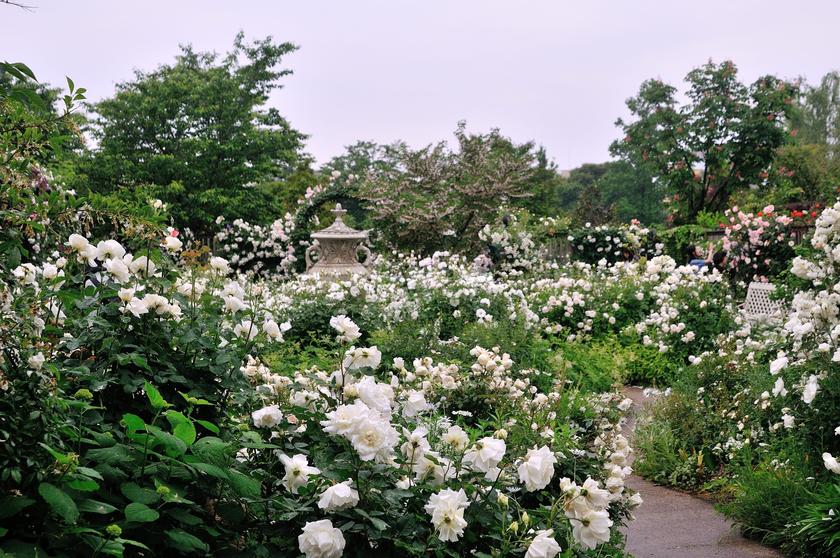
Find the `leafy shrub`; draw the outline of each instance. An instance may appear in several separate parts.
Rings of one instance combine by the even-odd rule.
[[[840,555],[840,517],[838,510],[840,506],[840,484],[834,482],[821,485],[819,491],[811,496],[810,501],[797,510],[794,521],[787,524],[783,537],[783,549],[792,556],[835,556]]]

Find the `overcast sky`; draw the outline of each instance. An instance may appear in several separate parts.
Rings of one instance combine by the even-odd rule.
[[[497,127],[517,141],[533,140],[543,145],[561,169],[608,159],[608,144],[619,135],[613,121],[624,112],[624,100],[635,93],[643,79],[658,77],[678,86],[688,70],[708,60],[732,59],[747,82],[769,72],[787,78],[803,76],[813,83],[829,70],[840,68],[840,1],[706,0],[702,2],[555,0],[298,1],[294,2],[147,0],[142,2],[67,0],[20,0],[38,7],[30,13],[0,4],[0,59],[26,62],[41,80],[59,85],[67,74],[95,100],[112,95],[115,83],[132,78],[133,68],[148,70],[172,61],[182,43],[192,43],[196,49],[227,52],[237,31],[243,30],[248,38],[272,37],[297,44],[301,49],[284,60],[293,73],[271,100],[296,128],[310,136],[307,147],[320,163],[341,152],[344,146],[362,138],[384,143],[402,138],[417,147],[443,139],[450,140],[458,120],[465,119],[472,131]]]

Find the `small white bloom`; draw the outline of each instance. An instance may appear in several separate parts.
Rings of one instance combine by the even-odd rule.
[[[309,466],[306,455],[298,454],[290,458],[284,454],[280,454],[280,459],[285,468],[285,474],[282,480],[283,485],[293,494],[297,494],[300,487],[305,486],[309,480],[309,475],[319,475],[321,471],[317,468]]]

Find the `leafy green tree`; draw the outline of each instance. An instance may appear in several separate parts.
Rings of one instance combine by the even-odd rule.
[[[619,118],[616,123],[625,136],[611,145],[611,153],[649,172],[671,195],[674,222],[691,222],[700,211],[718,211],[726,207],[730,195],[737,190],[764,182],[777,149],[786,143],[788,134],[784,124],[792,109],[792,102],[797,93],[797,86],[770,76],[763,76],[747,87],[737,79],[737,69],[730,60],[717,65],[711,61],[687,74],[686,104],[678,105],[676,98],[677,88],[654,79],[643,83],[637,96],[628,99],[627,106],[633,116],[632,122]]]
[[[514,199],[512,205],[526,209],[532,214],[538,216],[554,216],[558,213],[560,202],[559,196],[564,179],[558,173],[556,164],[550,160],[544,148],[539,146],[535,153],[535,162],[533,172],[527,180],[526,189],[530,196]]]
[[[605,164],[608,168],[596,184],[603,194],[604,202],[613,207],[616,220],[622,223],[627,223],[634,219],[639,220],[642,224],[650,225],[663,222],[664,212],[662,201],[664,193],[658,182],[654,180],[646,170],[625,161],[613,161]]]
[[[444,141],[415,151],[402,142],[387,147],[386,160],[391,161],[384,171],[373,173],[362,184],[360,194],[372,211],[371,219],[391,242],[401,247],[428,252],[443,248],[474,249],[478,246],[478,231],[485,225],[495,221],[503,204],[531,196],[528,187],[537,167],[534,143],[516,144],[497,130],[484,134],[469,134],[464,123],[460,122],[455,133],[459,148],[452,150]]]
[[[801,142],[809,144],[828,145],[832,147],[832,151],[837,149],[840,139],[840,72],[833,71],[826,74],[817,86],[803,85],[802,93],[795,110],[791,113],[790,126]]]
[[[216,216],[224,212],[227,217],[263,221],[274,217],[271,198],[254,187],[261,182],[283,180],[310,164],[302,150],[305,136],[291,127],[275,108],[264,108],[270,93],[281,87],[279,80],[290,74],[291,70],[278,68],[283,57],[297,48],[289,43],[274,43],[270,37],[247,45],[241,32],[235,39],[233,48],[223,59],[214,53],[195,52],[190,46],[183,47],[174,64],[164,65],[151,72],[138,71],[132,81],[119,84],[115,95],[94,105],[91,133],[98,147],[79,162],[78,180],[98,192],[108,192],[118,188],[150,184],[160,188],[160,197],[171,206],[176,221],[201,232],[209,228]]]

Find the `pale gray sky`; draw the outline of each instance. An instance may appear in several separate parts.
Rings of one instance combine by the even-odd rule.
[[[295,71],[271,100],[296,128],[310,135],[308,149],[322,163],[359,138],[386,143],[401,138],[416,146],[451,138],[458,120],[467,119],[471,131],[497,127],[516,140],[540,142],[562,169],[608,159],[608,144],[618,136],[613,121],[624,112],[624,100],[636,92],[642,80],[656,76],[677,85],[689,70],[709,59],[733,59],[745,81],[766,73],[817,80],[827,71],[840,67],[839,1],[713,0],[690,2],[639,0],[591,1],[507,0],[427,0],[277,1],[147,0],[140,2],[105,0],[21,0],[38,7],[31,13],[0,4],[0,59],[27,62],[41,80],[60,85],[67,74],[95,100],[113,94],[114,83],[131,78],[133,68],[150,69],[175,57],[179,43],[192,43],[196,49],[226,52],[240,28],[248,38],[272,37],[301,46],[285,63]]]

